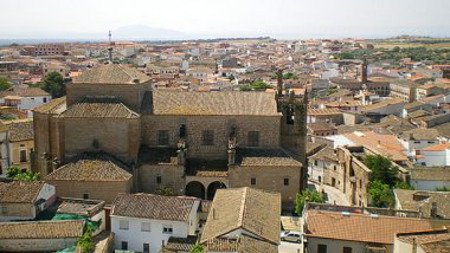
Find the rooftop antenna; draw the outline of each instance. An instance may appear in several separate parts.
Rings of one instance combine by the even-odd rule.
[[[109,43],[110,47],[108,49],[109,53],[108,51],[109,59],[110,63],[113,63],[112,52],[113,51],[112,44],[112,38],[111,40],[112,34],[110,29],[108,35],[109,39]]]

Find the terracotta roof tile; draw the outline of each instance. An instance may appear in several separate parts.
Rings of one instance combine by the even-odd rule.
[[[83,102],[70,106],[66,111],[62,113],[62,117],[69,118],[136,118],[140,117],[140,115],[127,107],[127,106],[113,98],[86,98]]]
[[[36,199],[45,182],[32,182],[15,181],[8,183],[4,183],[0,182],[0,203],[33,203]]]
[[[84,221],[80,220],[71,220],[69,221],[41,221],[37,222],[33,221],[27,222],[6,222],[0,223],[0,239],[50,239],[73,238],[77,238],[82,235],[84,225]]]
[[[69,163],[62,166],[45,177],[45,180],[59,180],[82,181],[127,181],[133,176],[114,162],[108,160],[82,159],[75,162]]]
[[[385,216],[381,215],[372,217],[366,214],[356,214],[344,215],[338,212],[313,210],[308,210],[306,216],[305,221],[307,225],[307,231],[306,236],[334,239],[336,240],[357,241],[373,243],[390,244],[394,244],[394,236],[398,233],[415,232],[433,229],[430,221],[422,219],[405,218],[392,216]]]
[[[80,84],[103,84],[107,85],[114,84],[125,84],[136,85],[148,82],[151,79],[143,73],[133,68],[129,67],[125,65],[115,64],[109,64],[105,65],[98,65],[84,72],[73,80],[73,85]]]
[[[32,140],[34,139],[34,136],[33,121],[26,121],[22,122],[15,122],[8,124],[8,127],[10,135],[9,140],[12,142],[16,142]]]
[[[35,108],[33,111],[40,113],[50,113],[61,112],[65,110],[66,108],[66,98],[65,96],[63,97],[51,100],[49,103],[47,103]]]
[[[206,224],[200,241],[203,243],[218,238],[227,233],[240,228],[248,231],[276,245],[279,244],[280,221],[281,207],[281,198],[279,193],[270,193],[262,190],[245,187],[244,188],[222,189],[217,190],[216,194],[209,212]]]
[[[201,203],[199,199],[193,197],[183,196],[168,196],[149,194],[139,193],[137,194],[119,194],[115,199],[111,213],[111,215],[131,217],[153,219],[162,220],[181,221],[188,222],[190,213],[195,206],[195,202]]]
[[[153,92],[153,114],[158,115],[237,115],[281,116],[277,111],[277,106],[276,101],[273,95],[262,92],[182,92],[157,90]]]

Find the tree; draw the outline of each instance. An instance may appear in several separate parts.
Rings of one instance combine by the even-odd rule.
[[[311,190],[307,189],[300,192],[302,193],[297,193],[295,201],[295,210],[294,210],[296,214],[301,215],[305,204],[307,202],[324,203],[325,201],[323,194],[315,190]]]
[[[6,77],[0,76],[0,91],[4,91],[7,90],[12,87],[11,83],[9,81]]]
[[[396,189],[399,189],[414,190],[414,187],[409,184],[408,182],[399,181],[397,182],[396,183],[394,188]]]
[[[198,243],[196,243],[190,251],[190,253],[203,253],[204,251],[204,249],[202,245]]]
[[[394,187],[399,180],[397,176],[398,174],[398,168],[393,166],[390,160],[384,156],[378,155],[368,155],[363,158],[364,163],[371,171],[371,181],[375,181],[377,180],[389,185],[389,187]]]
[[[373,206],[378,207],[382,207],[386,208],[394,205],[394,198],[392,190],[389,185],[384,183],[379,180],[374,180],[376,181],[371,182],[369,188],[369,193],[371,197],[372,201],[371,202]]]
[[[92,238],[92,230],[90,229],[86,229],[86,230],[81,237],[77,239],[77,246],[81,251],[83,253],[87,253],[94,249],[94,244]]]
[[[14,180],[21,181],[28,181],[30,182],[34,181],[38,181],[40,178],[40,174],[38,173],[33,172],[29,171],[21,171],[23,170],[15,166],[12,166],[8,168],[6,174],[7,178]]]
[[[169,187],[165,186],[161,186],[163,187],[159,187],[156,191],[156,194],[161,195],[169,196],[173,196],[175,195],[173,189]]]
[[[60,73],[56,72],[50,72],[50,73],[46,75],[42,84],[42,89],[48,92],[52,95],[53,98],[58,98],[64,96],[66,93],[66,86],[65,86],[63,77]]]

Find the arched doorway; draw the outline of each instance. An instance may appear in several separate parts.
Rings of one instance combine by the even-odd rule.
[[[213,200],[214,197],[217,190],[218,189],[222,189],[227,188],[225,184],[224,183],[219,181],[215,181],[210,184],[209,185],[207,189],[207,200]]]
[[[195,181],[191,181],[193,182],[189,182],[186,186],[185,193],[187,196],[199,197],[197,198],[205,199],[205,188],[202,183]]]

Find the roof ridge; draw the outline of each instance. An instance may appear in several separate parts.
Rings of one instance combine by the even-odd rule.
[[[239,214],[238,227],[239,227],[243,228],[244,224],[244,218],[246,210],[246,204],[247,198],[246,200],[248,187],[245,187],[244,186],[242,195],[243,199],[241,201],[241,205]]]

